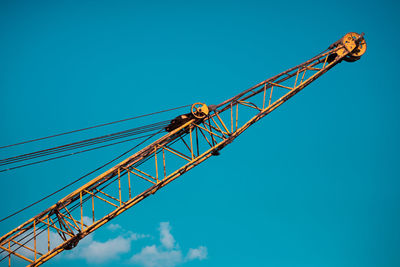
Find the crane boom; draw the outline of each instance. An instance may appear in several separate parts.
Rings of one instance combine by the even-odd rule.
[[[262,82],[219,104],[207,106],[203,103],[194,103],[190,112],[174,118],[166,129],[166,134],[66,196],[50,207],[22,224],[0,238],[0,254],[8,259],[10,267],[13,260],[22,258],[30,266],[39,266],[61,252],[75,247],[80,240],[120,214],[154,193],[213,155],[219,155],[219,151],[229,144],[250,126],[274,110],[333,67],[344,60],[350,62],[358,60],[366,51],[366,44],[363,34],[348,33],[322,53],[302,63]]]

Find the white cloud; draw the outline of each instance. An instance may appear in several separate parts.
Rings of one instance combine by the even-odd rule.
[[[160,225],[159,229],[160,233],[160,241],[163,246],[168,249],[172,249],[173,248],[175,244],[175,240],[171,233],[170,234],[171,228],[170,223],[168,222],[161,222]]]
[[[51,228],[50,227],[49,234],[46,228],[43,229],[45,230],[39,230],[37,231],[36,240],[36,247],[37,251],[43,254],[47,253],[48,251],[48,233],[50,236],[50,250],[54,249],[57,246],[64,242],[60,236],[55,229]],[[22,247],[18,249],[19,253],[30,258],[35,254],[31,251],[23,247]],[[89,225],[93,223],[93,219],[86,216],[83,216],[83,223],[87,225]],[[34,246],[34,241],[33,239],[31,240],[25,244],[28,247],[33,248]],[[33,237],[33,229],[28,231],[29,237]],[[79,242],[82,243],[83,240],[86,240],[86,238]]]
[[[93,234],[86,237],[79,243],[78,247],[71,251],[67,256],[67,258],[76,259],[84,259],[88,263],[93,263],[97,264],[105,262],[112,260],[118,260],[122,254],[128,253],[131,249],[131,242],[139,239],[148,237],[148,235],[127,232],[127,233],[120,235],[115,238],[110,239],[104,242],[97,241],[93,239]]]
[[[183,261],[182,258],[182,252],[179,250],[169,249],[171,250],[165,250],[155,245],[150,246],[143,247],[140,253],[134,255],[131,259],[132,263],[140,265],[147,267],[171,267],[175,266]]]
[[[37,232],[36,239],[36,246],[37,252],[44,254],[48,252],[48,233],[46,229],[41,231]],[[50,250],[61,244],[63,241],[59,235],[59,234],[51,230],[49,231],[50,239]],[[29,258],[32,258],[34,254],[33,252],[23,247],[17,246],[14,248],[21,247],[16,251],[19,253]],[[26,246],[30,248],[34,248],[34,241],[33,239],[26,243],[24,242],[21,242]],[[28,240],[33,237],[33,230],[29,230],[27,234],[29,237],[26,239]]]
[[[136,240],[144,238],[147,238],[151,236],[146,234],[142,234],[134,233],[129,231],[128,233],[130,236],[131,240]]]
[[[161,222],[158,228],[159,234],[159,243],[147,245],[141,248],[139,252],[130,257],[127,263],[129,263],[145,267],[174,267],[189,261],[196,260],[202,260],[207,258],[207,249],[204,245],[196,248],[190,248],[185,256],[180,247],[171,233],[171,226],[169,222]],[[91,264],[98,264],[110,261],[118,261],[122,257],[131,251],[132,241],[150,237],[148,235],[135,233],[127,231],[117,224],[111,224],[107,226],[108,230],[113,231],[117,230],[121,234],[102,242],[94,239],[94,233],[90,234],[80,241],[77,247],[64,253],[62,257],[65,259],[82,259]],[[47,253],[47,230],[37,236],[37,248],[39,252]],[[62,243],[62,239],[57,232],[50,230],[51,244],[51,249]],[[26,249],[22,248],[18,251],[25,256],[32,257],[33,253]],[[33,248],[33,240],[27,245]],[[91,218],[84,218],[84,221],[88,221]]]
[[[118,230],[122,228],[119,224],[116,224],[110,223],[107,227],[108,230],[114,231]]]
[[[146,267],[173,267],[188,261],[195,260],[195,259],[202,260],[207,258],[207,248],[204,246],[200,246],[197,248],[190,248],[185,258],[181,249],[176,243],[175,239],[171,233],[171,227],[169,222],[161,222],[158,229],[160,232],[160,241],[161,245],[158,246],[154,244],[149,246],[142,248],[140,252],[136,254],[131,257],[130,262],[134,264]]]
[[[93,241],[86,246],[81,247],[76,249],[76,253],[71,254],[72,258],[81,258],[85,259],[89,263],[101,263],[110,260],[114,260],[119,259],[119,255],[130,251],[131,247],[131,237],[125,237],[119,236],[113,239],[110,239],[104,242]]]
[[[93,219],[92,217],[84,216],[83,217],[83,223],[87,226],[89,226],[93,224]]]
[[[194,248],[190,248],[186,257],[187,260],[199,259],[200,260],[206,259],[207,257],[208,252],[206,247],[202,246],[198,246],[200,247],[193,249]]]

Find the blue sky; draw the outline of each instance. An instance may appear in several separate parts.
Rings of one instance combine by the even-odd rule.
[[[0,82],[1,146],[20,141],[201,101],[210,104],[216,104],[263,80],[312,57],[348,32],[365,32],[368,48],[362,59],[355,63],[341,63],[336,67],[247,131],[221,153],[192,170],[164,189],[114,220],[113,225],[102,228],[82,242],[72,254],[59,256],[48,262],[46,266],[116,266],[292,266],[400,266],[400,232],[400,188],[398,164],[399,137],[399,94],[397,78],[399,5],[396,1],[273,1],[0,1]],[[0,174],[3,202],[0,209],[2,217],[55,190],[129,148],[122,146]],[[58,200],[53,200],[1,224],[0,229],[3,234]],[[96,255],[102,248],[110,258]],[[16,148],[16,153],[34,148]],[[152,263],[146,255],[158,260]]]

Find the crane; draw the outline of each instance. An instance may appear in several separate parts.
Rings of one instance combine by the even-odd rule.
[[[194,103],[188,113],[179,116],[170,121],[163,136],[140,150],[80,187],[37,215],[23,223],[0,238],[0,250],[2,258],[8,261],[9,267],[15,259],[27,261],[28,266],[39,266],[65,250],[70,250],[77,246],[79,241],[122,213],[158,191],[188,171],[212,156],[217,156],[224,147],[231,143],[248,128],[284,103],[311,83],[342,61],[353,62],[359,60],[366,50],[366,42],[363,35],[351,31],[329,46],[325,51],[310,59],[277,75],[263,81],[217,105],[208,105],[204,103]]]

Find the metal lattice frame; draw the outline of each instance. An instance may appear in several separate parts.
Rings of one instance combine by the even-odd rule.
[[[325,52],[301,64],[256,85],[236,96],[216,106],[210,106],[210,113],[203,119],[193,118],[177,128],[105,172],[62,199],[52,206],[0,238],[0,255],[7,257],[10,265],[14,259],[19,258],[25,260],[29,266],[37,266],[47,261],[62,251],[74,248],[80,240],[120,214],[154,193],[213,155],[217,155],[221,149],[230,143],[250,126],[274,110],[315,80],[344,59],[349,58],[354,47],[349,49],[344,42],[337,42]]]

